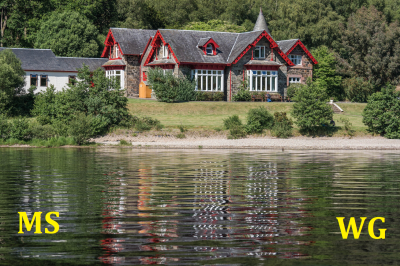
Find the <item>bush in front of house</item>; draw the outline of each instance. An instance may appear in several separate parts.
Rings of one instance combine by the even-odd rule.
[[[391,139],[396,139],[400,138],[400,91],[395,91],[395,87],[391,85],[387,85],[386,87],[381,90],[381,92],[377,92],[371,95],[368,99],[367,105],[363,111],[363,123],[368,127],[367,130],[372,133],[381,135]]]
[[[287,116],[285,112],[278,112],[274,113],[274,124],[271,131],[272,135],[279,138],[287,138],[291,136],[292,136],[293,122]]]
[[[260,108],[250,109],[247,115],[247,123],[246,127],[247,133],[251,134],[256,133],[261,133],[265,129],[271,129],[274,124],[274,119],[273,117],[268,111],[265,107],[258,107]]]
[[[233,101],[251,101],[251,94],[248,87],[247,82],[248,81],[243,81],[237,92],[232,98]]]
[[[196,100],[199,101],[223,101],[224,99],[224,93],[222,92],[206,92],[198,91],[196,96]]]
[[[225,129],[230,129],[238,126],[242,126],[242,122],[239,117],[238,115],[233,115],[229,117],[228,118],[223,120],[224,125]]]
[[[327,104],[328,97],[324,89],[319,88],[315,83],[309,82],[302,89],[297,91],[294,98],[295,102],[293,106],[292,115],[296,120],[295,123],[299,127],[301,132],[305,134],[310,134],[314,135],[320,131],[324,131],[328,126],[333,117],[333,111],[331,106]]]
[[[70,88],[57,92],[53,86],[48,87],[45,92],[39,93],[35,98],[34,108],[32,114],[37,116],[37,121],[42,125],[51,124],[56,130],[58,135],[63,136],[67,136],[70,122],[75,119],[78,113],[82,113],[87,116],[91,116],[91,125],[94,135],[106,133],[111,127],[122,124],[124,121],[129,120],[131,116],[127,107],[127,99],[124,95],[124,91],[120,89],[119,85],[115,80],[111,80],[106,77],[101,69],[99,69],[91,73],[88,67],[84,66],[78,73],[78,81],[73,84],[69,85]]]
[[[306,85],[298,83],[293,83],[289,85],[287,89],[287,97],[291,99],[292,100],[295,96],[297,92],[306,86]]]
[[[189,76],[181,77],[175,77],[172,73],[168,72],[164,74],[161,68],[155,68],[153,69],[149,69],[148,74],[148,81],[152,89],[152,91],[155,95],[158,101],[171,103],[175,102],[179,102],[192,101],[196,99],[195,82]]]

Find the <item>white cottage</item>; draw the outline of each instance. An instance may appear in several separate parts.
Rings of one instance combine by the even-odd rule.
[[[58,57],[53,53],[51,49],[41,49],[19,48],[7,48],[1,47],[0,50],[9,49],[21,60],[23,70],[26,72],[26,79],[25,91],[32,85],[37,87],[36,92],[44,91],[49,86],[53,84],[57,91],[60,91],[70,83],[72,79],[76,79],[79,68],[82,68],[83,64],[87,65],[91,71],[93,71],[101,66],[109,60],[102,58],[90,58],[68,57]]]

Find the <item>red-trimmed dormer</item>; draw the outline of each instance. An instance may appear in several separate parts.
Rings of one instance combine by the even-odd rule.
[[[105,47],[101,56],[102,57],[107,57],[111,60],[122,59],[123,54],[119,44],[116,42],[111,30],[109,30],[109,32],[104,43],[105,45]]]
[[[198,47],[202,49],[205,55],[216,55],[217,53],[216,49],[219,48],[219,45],[210,37],[206,38],[200,38],[198,45]]]

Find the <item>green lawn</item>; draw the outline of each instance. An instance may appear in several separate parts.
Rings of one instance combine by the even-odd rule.
[[[254,108],[261,106],[265,106],[272,114],[277,111],[290,113],[293,103],[288,103],[274,102],[270,103],[262,102],[196,102],[174,103],[165,103],[152,100],[134,99],[129,99],[129,108],[134,115],[141,116],[149,116],[159,119],[161,123],[167,127],[175,127],[181,124],[193,129],[208,129],[221,128],[223,124],[223,119],[235,114],[239,115],[242,120],[245,121],[248,110]],[[358,135],[366,135],[366,127],[362,122],[362,112],[367,104],[351,103],[342,103],[338,105],[344,110],[344,114],[335,114],[334,119],[338,127],[343,125],[338,121],[342,115],[348,117]]]

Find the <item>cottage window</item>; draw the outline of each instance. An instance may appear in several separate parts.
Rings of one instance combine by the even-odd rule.
[[[300,55],[289,55],[289,59],[296,65],[301,65],[302,63],[302,56]]]
[[[40,78],[40,86],[43,87],[47,87],[47,75],[41,75]]]
[[[206,48],[206,54],[209,55],[213,55],[214,53],[213,52],[213,48],[212,44],[208,44]]]
[[[301,78],[299,77],[289,77],[289,84],[297,83],[301,83]]]
[[[118,52],[119,48],[118,50],[118,46],[119,45],[115,44],[115,58],[119,58],[119,50]]]
[[[268,91],[277,92],[278,72],[276,71],[255,71],[251,70],[249,71],[248,72],[248,77],[250,89],[250,91]]]
[[[70,84],[74,84],[76,81],[76,76],[68,76],[68,83]]]
[[[165,45],[163,47],[163,58],[168,58],[169,56],[169,52],[168,47],[169,46]]]
[[[224,71],[220,70],[193,70],[192,73],[192,77],[195,78],[196,82],[196,90],[201,91],[223,91],[224,85],[223,74],[224,76]]]
[[[264,59],[265,57],[265,46],[256,46],[254,52],[254,58],[259,59]]]
[[[36,75],[30,75],[30,85],[33,86],[37,86],[38,76]]]
[[[125,88],[124,87],[124,71],[122,70],[110,70],[106,71],[106,77],[111,78],[115,78],[117,84],[119,84],[121,89]]]

